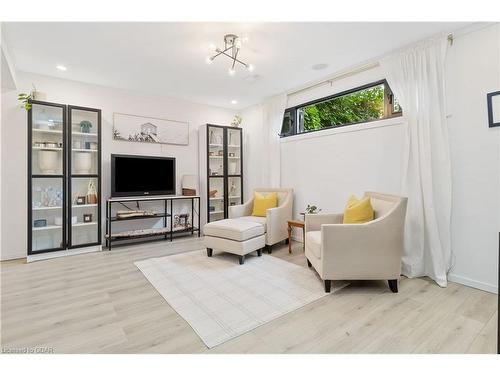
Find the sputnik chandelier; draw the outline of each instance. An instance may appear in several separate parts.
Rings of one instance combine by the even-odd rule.
[[[210,64],[219,56],[225,56],[231,60],[232,62],[228,72],[230,76],[234,76],[236,72],[235,67],[237,63],[242,65],[249,71],[253,71],[254,67],[250,64],[244,62],[238,59],[238,55],[241,48],[243,42],[247,40],[246,38],[241,38],[236,35],[232,34],[228,34],[224,36],[224,48],[222,49],[212,45],[211,48],[215,53],[213,56],[208,56],[205,61]]]

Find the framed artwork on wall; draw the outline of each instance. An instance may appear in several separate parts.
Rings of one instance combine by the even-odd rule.
[[[488,93],[487,96],[488,113],[489,127],[495,127],[500,126],[500,91],[495,91],[497,92]]]
[[[114,113],[113,118],[113,138],[114,140],[135,142],[165,144],[188,145],[189,141],[189,126],[188,122],[176,121],[172,120],[149,117],[119,113]]]

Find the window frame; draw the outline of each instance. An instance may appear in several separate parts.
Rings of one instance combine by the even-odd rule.
[[[290,131],[287,133],[282,133],[283,125],[279,135],[282,138],[298,135],[307,134],[330,129],[343,127],[347,126],[374,122],[402,116],[403,109],[394,113],[393,108],[394,95],[386,79],[377,81],[353,88],[335,94],[309,101],[299,105],[285,109],[283,120],[287,114],[291,118]],[[308,131],[299,131],[298,112],[301,109],[313,105],[351,94],[381,85],[382,83],[384,86],[384,114],[382,118],[359,122],[348,123],[339,125],[325,127],[320,129],[316,129]]]

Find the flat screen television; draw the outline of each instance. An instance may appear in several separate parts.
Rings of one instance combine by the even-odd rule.
[[[111,154],[111,195],[114,197],[135,196],[156,195],[171,195],[175,194],[176,182],[176,163],[175,158],[169,157],[143,156]]]

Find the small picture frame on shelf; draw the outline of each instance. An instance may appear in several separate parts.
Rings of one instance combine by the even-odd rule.
[[[45,227],[47,226],[47,220],[45,219],[38,219],[34,220],[33,226],[36,228]]]
[[[235,157],[235,153],[233,152],[229,152],[228,156],[231,157]]]
[[[218,150],[218,156],[223,156],[223,150]]]
[[[214,151],[210,151],[209,154],[209,156],[215,156],[215,152]]]
[[[83,221],[84,223],[88,223],[92,222],[92,214],[83,214]]]
[[[86,201],[86,197],[84,196],[78,196],[76,200],[76,205],[84,205]]]

